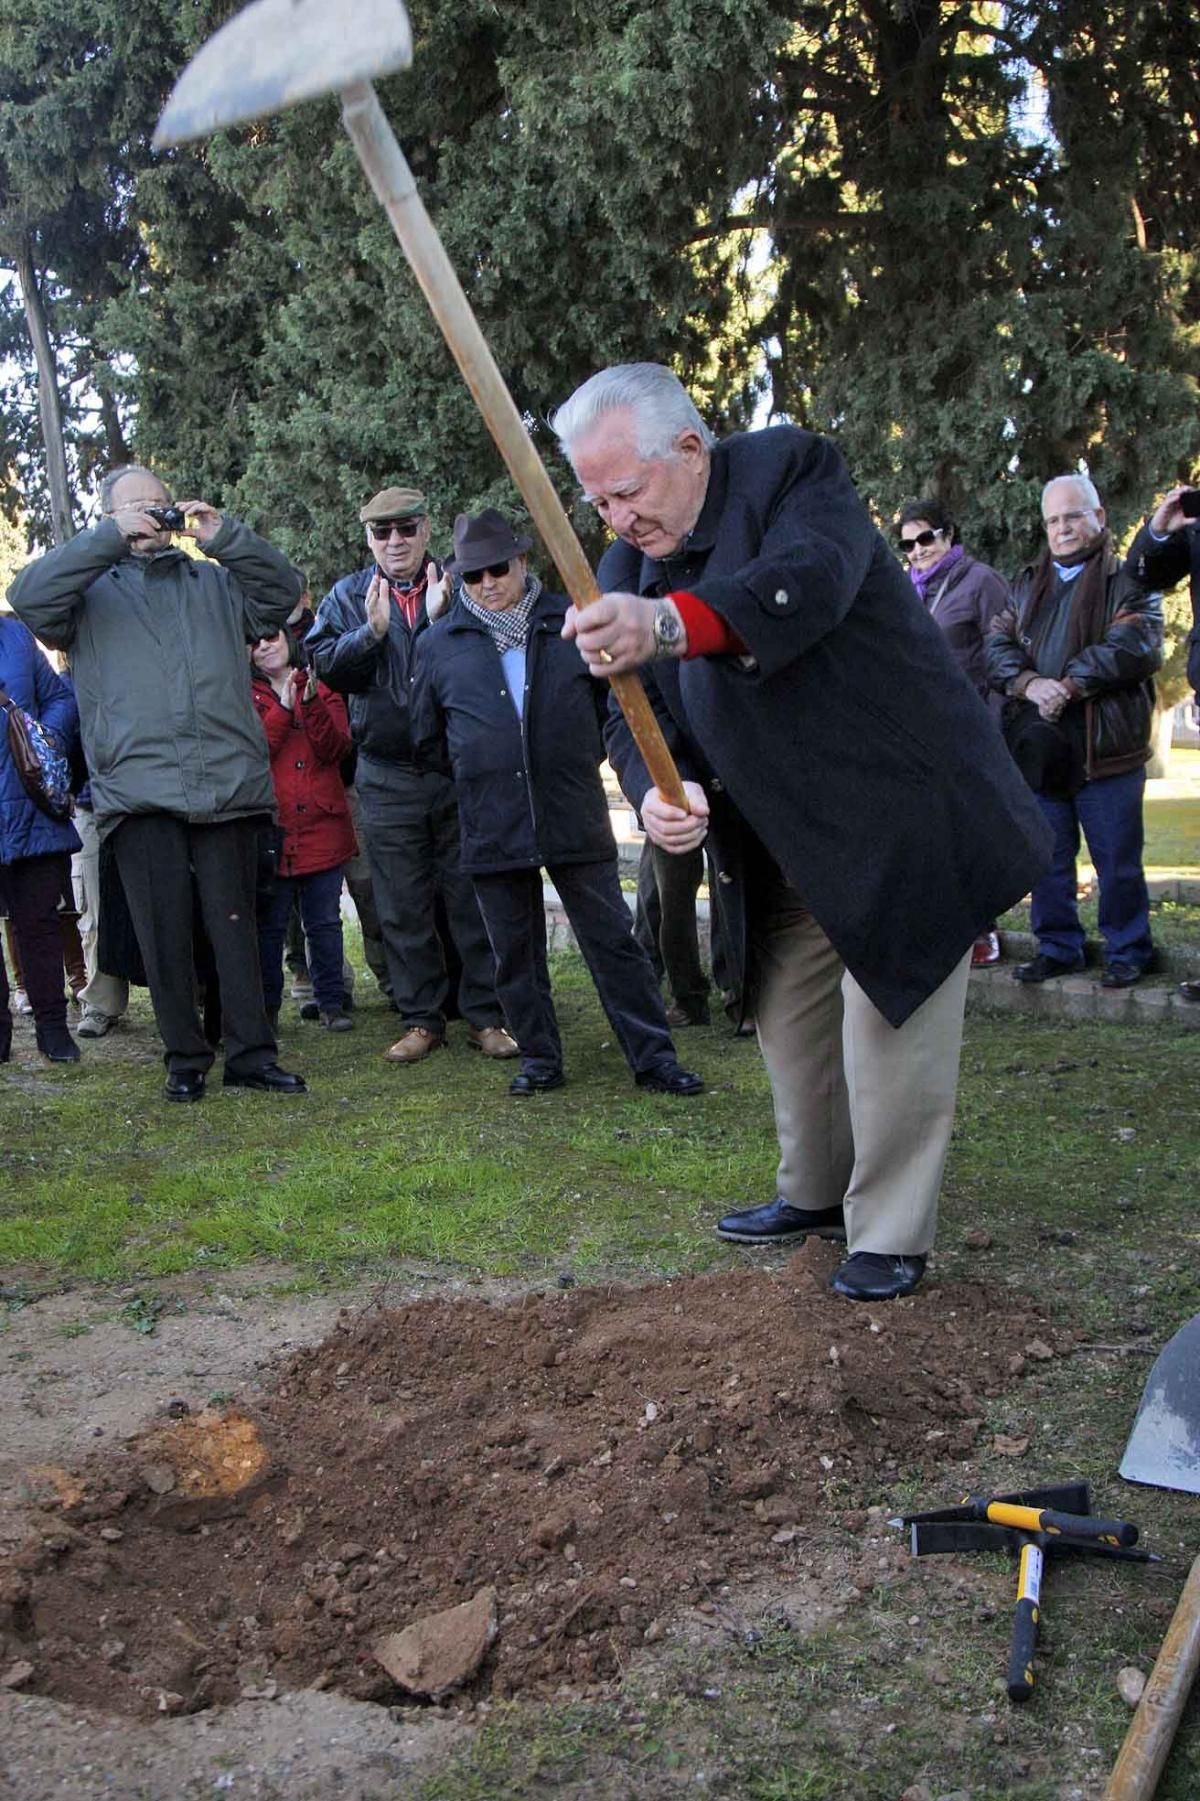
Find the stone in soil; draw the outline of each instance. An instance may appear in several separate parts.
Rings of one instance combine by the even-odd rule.
[[[373,1655],[379,1641],[494,1588],[498,1627],[467,1696],[547,1695],[614,1679],[633,1649],[681,1607],[707,1605],[732,1578],[777,1567],[796,1535],[845,1532],[845,1517],[887,1502],[896,1482],[926,1479],[973,1453],[988,1399],[1012,1386],[1003,1347],[1055,1335],[1022,1297],[978,1284],[928,1284],[907,1300],[867,1310],[828,1294],[834,1248],[810,1241],[777,1275],[748,1269],[639,1287],[558,1288],[508,1305],[449,1298],[345,1316],[326,1342],[290,1357],[251,1406],[160,1422],[117,1454],[94,1458],[40,1491],[25,1513],[25,1542],[0,1570],[0,1652],[35,1665],[29,1691],[150,1717],[165,1694],[185,1712],[238,1702],[250,1670],[255,1688],[334,1687],[354,1697],[395,1702],[403,1693]]]

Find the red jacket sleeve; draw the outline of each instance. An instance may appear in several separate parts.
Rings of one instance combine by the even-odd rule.
[[[318,759],[325,764],[339,764],[351,751],[351,740],[345,703],[340,695],[322,683],[318,683],[317,692],[311,700],[299,703],[307,736]]]
[[[291,726],[291,714],[278,699],[268,682],[256,680],[252,683],[252,698],[265,732],[269,757],[273,760],[286,743]]]

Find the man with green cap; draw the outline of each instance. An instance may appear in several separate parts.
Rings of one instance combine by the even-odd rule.
[[[471,882],[460,871],[458,814],[454,785],[445,767],[422,765],[416,757],[410,725],[409,690],[415,646],[428,628],[427,589],[440,573],[428,550],[430,526],[424,494],[413,486],[393,485],[376,494],[359,512],[372,562],[338,581],[322,601],[305,644],[319,679],[347,696],[352,735],[358,754],[355,785],[393,996],[405,1030],[385,1055],[397,1064],[418,1062],[446,1043],[447,959],[437,928],[436,907],[440,896],[461,968],[457,1001],[471,1045],[491,1057],[515,1057],[518,1048],[506,1031],[496,995],[491,952]]]

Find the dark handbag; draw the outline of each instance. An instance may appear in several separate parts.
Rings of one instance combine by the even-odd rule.
[[[58,748],[53,737],[34,716],[17,705],[4,689],[0,687],[0,709],[6,716],[8,749],[18,776],[27,795],[39,809],[53,819],[61,821],[69,818],[72,810],[71,773],[68,759]]]
[[[1020,697],[1010,697],[1005,703],[1002,719],[1002,731],[1009,751],[1030,788],[1036,793],[1055,800],[1071,800],[1086,783],[1086,760],[1081,735],[1058,722],[1043,719],[1035,703]]]

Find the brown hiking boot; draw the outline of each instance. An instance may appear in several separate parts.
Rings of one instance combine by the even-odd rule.
[[[434,1051],[445,1047],[446,1037],[420,1025],[410,1027],[401,1038],[383,1054],[391,1062],[409,1064],[422,1060]]]
[[[477,1027],[472,1025],[468,1031],[468,1041],[471,1046],[481,1051],[485,1057],[500,1059],[510,1059],[519,1056],[519,1048],[516,1042],[502,1026]]]

